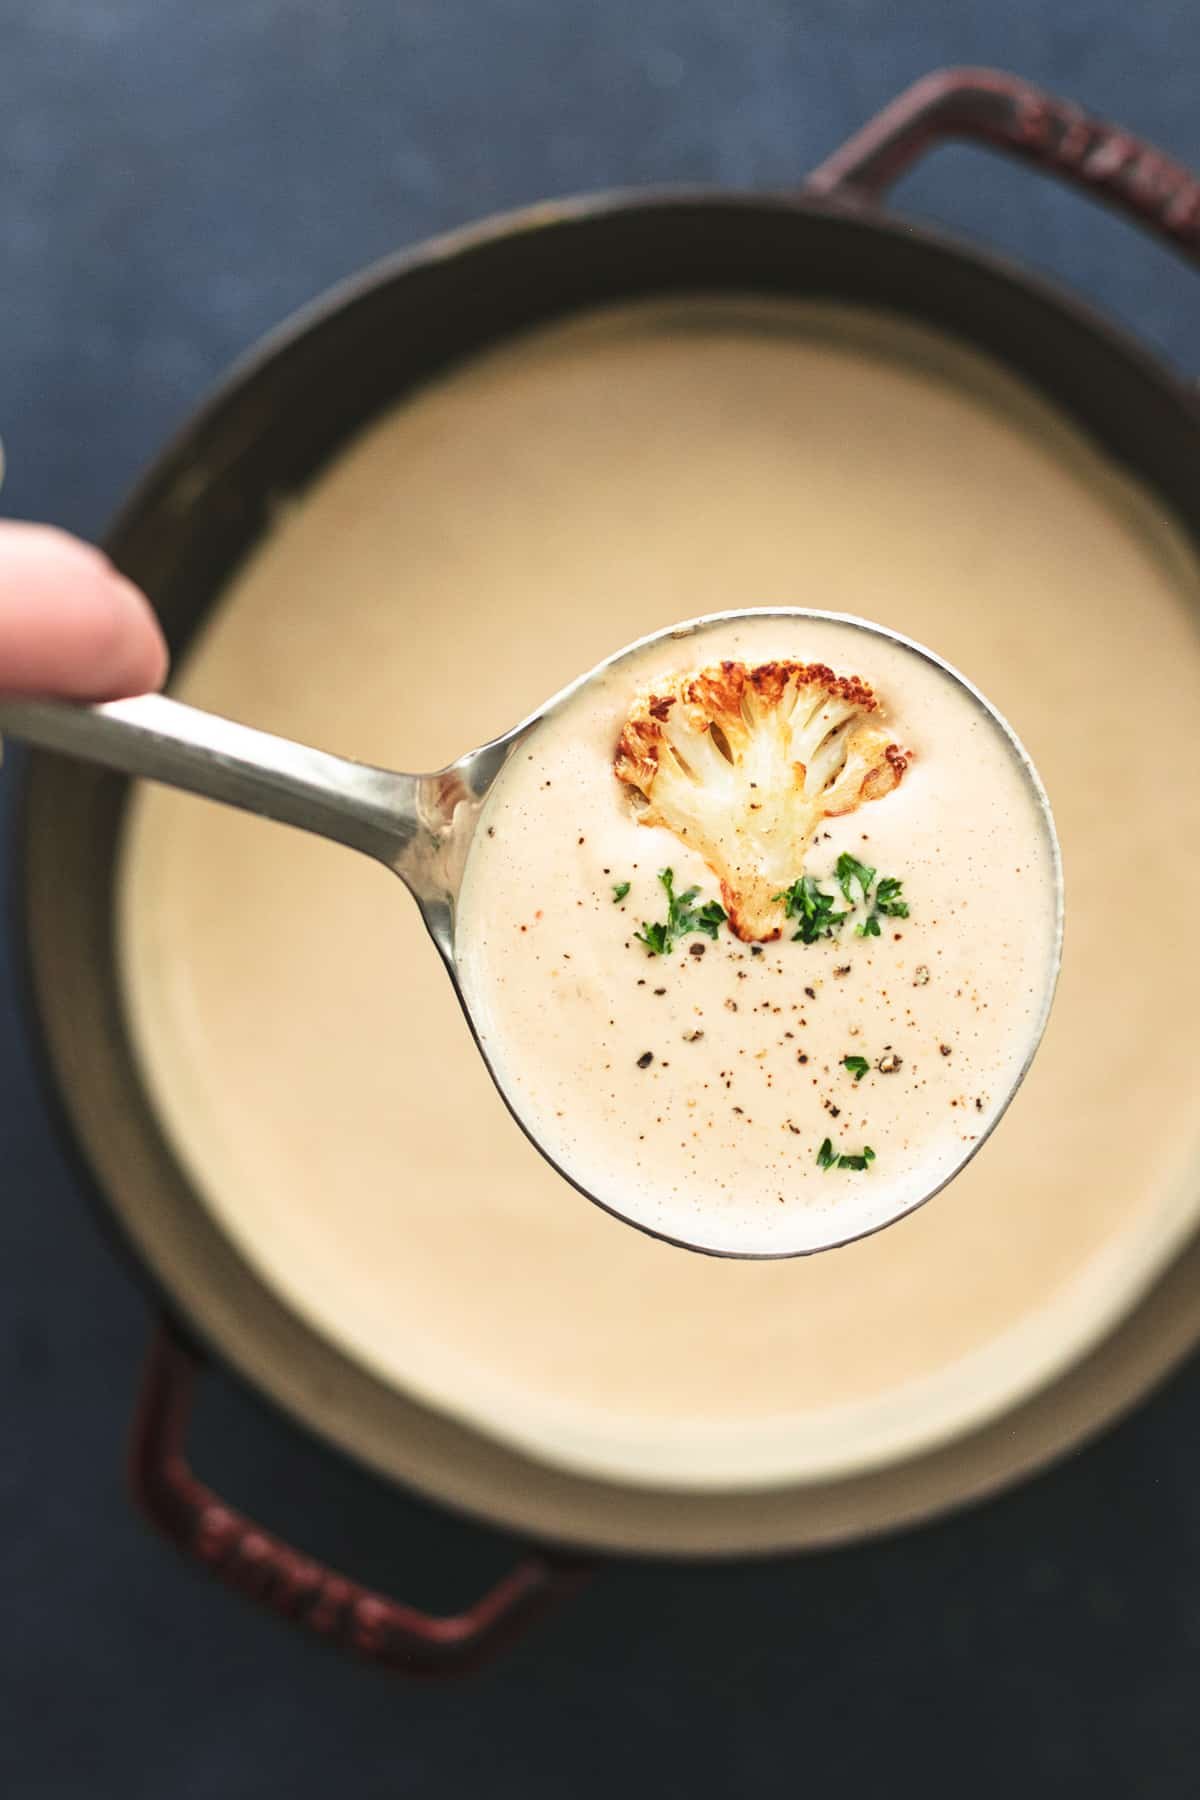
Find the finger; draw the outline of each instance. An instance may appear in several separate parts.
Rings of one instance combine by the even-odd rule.
[[[94,700],[117,698],[158,688],[167,674],[167,650],[149,601],[98,550],[52,527],[8,522],[0,524],[0,692],[49,695]]]

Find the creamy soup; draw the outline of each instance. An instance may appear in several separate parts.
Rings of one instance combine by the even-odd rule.
[[[474,1049],[439,958],[402,887],[382,869],[332,845],[160,789],[139,795],[123,856],[119,930],[128,1012],[147,1083],[174,1147],[219,1226],[296,1313],[383,1378],[544,1459],[631,1482],[739,1488],[878,1463],[973,1426],[1049,1376],[1129,1304],[1195,1217],[1200,958],[1192,954],[1200,845],[1163,770],[1191,768],[1200,706],[1200,578],[1193,552],[1168,518],[1016,380],[938,334],[843,310],[731,300],[629,308],[564,325],[471,362],[376,421],[298,497],[281,496],[277,521],[237,576],[174,680],[181,697],[349,755],[397,768],[437,767],[505,729],[639,633],[744,601],[862,613],[932,645],[976,680],[1026,743],[1053,797],[1070,902],[1062,975],[1046,1039],[1007,1117],[946,1195],[890,1229],[830,1254],[763,1264],[681,1254],[580,1201],[515,1128]],[[622,923],[651,919],[655,855],[637,852],[637,901]],[[1136,871],[1137,917],[1117,917]],[[884,800],[861,829],[883,829]]]
[[[520,1117],[562,1170],[607,1207],[673,1240],[737,1255],[785,1254],[851,1238],[899,1216],[947,1181],[991,1128],[1018,1081],[1042,1026],[1057,964],[1056,856],[1042,797],[1010,736],[965,684],[912,647],[837,619],[747,616],[642,647],[573,695],[519,745],[490,792],[469,854],[456,922],[457,966],[483,1048]],[[649,800],[673,773],[680,789],[675,823],[646,823],[641,790],[614,775],[614,754],[632,706],[648,742]],[[899,785],[860,805],[860,791],[880,770]],[[693,844],[698,830],[733,859],[713,865]],[[763,891],[756,916],[738,910],[756,883]],[[680,691],[717,695],[716,709],[690,704]],[[828,784],[809,798],[797,769]],[[754,729],[743,731],[742,705],[756,707]],[[800,880],[788,903],[772,898]]]

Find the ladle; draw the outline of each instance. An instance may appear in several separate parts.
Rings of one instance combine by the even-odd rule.
[[[65,754],[131,776],[157,781],[327,838],[378,860],[401,878],[415,899],[474,1031],[457,969],[455,949],[456,900],[484,801],[510,755],[577,692],[656,641],[681,640],[712,626],[751,617],[836,620],[914,650],[962,686],[1005,736],[1036,797],[1052,845],[1059,949],[1063,906],[1061,864],[1047,797],[1031,761],[1008,725],[978,690],[926,648],[879,624],[812,610],[773,608],[708,615],[629,644],[582,676],[505,734],[432,774],[408,774],[359,763],[249,727],[157,694],[93,706],[41,699],[0,699],[0,731],[39,748]],[[1027,1055],[991,1125],[1023,1079],[1042,1036],[1057,972],[1057,948],[1043,1008],[1033,1027]],[[489,1070],[513,1116],[537,1147],[582,1192],[587,1192],[545,1150],[489,1062]],[[640,1229],[652,1229],[606,1196],[586,1196]],[[831,1215],[828,1241],[804,1249],[836,1247],[851,1236]],[[989,1134],[984,1130],[951,1174],[956,1174]],[[924,1199],[947,1183],[942,1176]]]

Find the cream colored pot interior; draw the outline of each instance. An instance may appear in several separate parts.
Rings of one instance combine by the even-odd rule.
[[[545,1165],[510,1122],[473,1050],[440,963],[402,886],[375,866],[316,841],[162,790],[138,795],[122,857],[121,945],[128,1009],[148,1090],[212,1219],[287,1309],[344,1358],[452,1420],[548,1478],[606,1484],[604,1540],[698,1547],[687,1518],[621,1533],[614,1493],[640,1518],[651,1493],[755,1495],[781,1542],[786,1491],[893,1467],[1001,1419],[1112,1331],[1178,1251],[1196,1222],[1200,960],[1189,952],[1200,863],[1189,779],[1200,700],[1197,562],[1170,520],[1029,391],[977,354],[908,324],[847,310],[725,299],[600,313],[495,351],[383,417],[280,515],[174,678],[181,698],[343,753],[395,767],[433,767],[495,734],[621,643],[680,618],[739,605],[804,605],[867,615],[928,643],[979,683],[1029,746],[1052,796],[1066,864],[1068,932],[1059,998],[1040,1057],[1009,1115],[964,1175],[918,1215],[842,1252],[772,1265],[711,1261],[645,1239],[587,1204]],[[571,1536],[570,1507],[524,1504],[505,1477],[491,1510]],[[440,1495],[487,1508],[487,1486],[438,1473],[414,1450],[411,1475]],[[746,1513],[699,1534],[706,1549],[771,1539]],[[987,932],[987,891],[972,898]]]

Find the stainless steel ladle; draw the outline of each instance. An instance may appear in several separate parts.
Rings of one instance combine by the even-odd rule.
[[[518,746],[583,688],[655,642],[682,640],[708,628],[749,618],[837,621],[912,649],[963,687],[1005,735],[1042,812],[1053,854],[1057,915],[1056,975],[1061,942],[1063,902],[1061,863],[1049,802],[1031,761],[1009,726],[977,689],[926,648],[876,623],[809,609],[773,608],[732,611],[696,619],[629,644],[561,691],[509,732],[432,774],[407,774],[358,763],[229,720],[156,694],[94,706],[39,699],[0,699],[0,730],[31,745],[184,790],[332,840],[376,859],[401,878],[415,899],[474,1031],[455,957],[456,900],[483,803],[502,768]],[[659,1233],[606,1198],[589,1192],[546,1151],[489,1061],[488,1067],[510,1111],[537,1148],[581,1193],[638,1228]],[[976,1153],[1022,1080],[1041,1038],[1053,995],[1052,979],[1023,1064],[996,1116],[954,1169],[920,1198],[930,1198]],[[805,1244],[804,1250],[837,1247],[853,1235],[831,1214],[827,1242]],[[669,1241],[704,1251],[713,1246],[672,1236]],[[908,1199],[893,1218],[914,1210]]]

